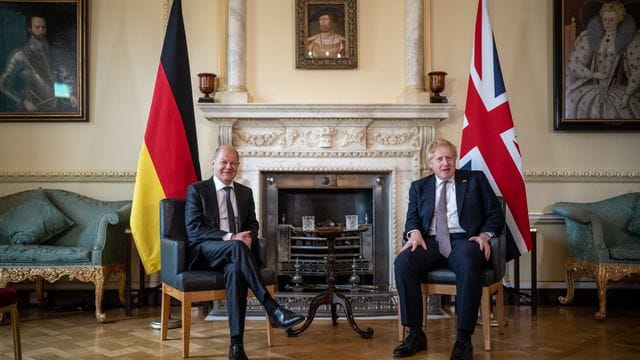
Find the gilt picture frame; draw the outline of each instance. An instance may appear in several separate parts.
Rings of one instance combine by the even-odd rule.
[[[357,44],[357,0],[295,0],[296,50],[296,69],[353,69],[358,67]]]
[[[88,121],[88,60],[87,49],[88,39],[87,28],[88,0],[34,0],[12,1],[0,0],[0,122],[81,122]]]
[[[553,78],[554,131],[621,131],[640,130],[640,58],[631,55],[636,47],[640,47],[640,35],[636,35],[640,22],[640,3],[628,0],[606,1],[611,4],[604,6],[605,0],[553,0]],[[603,17],[614,24],[615,29],[607,31]],[[606,41],[611,36],[617,37],[614,41]]]

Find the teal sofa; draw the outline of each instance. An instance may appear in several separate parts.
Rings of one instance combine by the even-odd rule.
[[[606,298],[607,282],[627,278],[634,274],[640,274],[640,193],[629,193],[600,201],[587,203],[558,202],[552,206],[552,211],[565,219],[569,256],[565,263],[567,287],[567,295],[559,299],[561,303],[566,304],[573,302],[574,290],[574,284],[573,273],[578,272],[583,273],[589,277],[595,279],[599,298],[599,310],[594,314],[598,320],[606,319]]]
[[[29,281],[35,281],[37,298],[41,305],[44,303],[43,280],[54,282],[65,276],[85,282],[95,283],[95,317],[100,322],[106,321],[106,315],[102,311],[103,295],[106,281],[113,275],[119,275],[119,301],[125,304],[125,250],[128,245],[126,230],[129,224],[131,201],[102,201],[64,190],[38,188],[0,197],[0,287],[5,287],[10,283]]]

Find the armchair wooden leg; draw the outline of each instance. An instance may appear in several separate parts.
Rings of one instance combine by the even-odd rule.
[[[161,309],[161,340],[167,340],[168,327],[170,312],[170,303],[171,299],[170,295],[166,291],[164,283],[162,290]]]
[[[504,334],[504,328],[507,324],[504,314],[504,291],[503,286],[501,281],[499,287],[496,294],[496,317],[498,322],[498,326],[499,334]]]
[[[491,308],[491,295],[489,287],[483,287],[482,293],[481,306],[481,312],[483,333],[484,347],[485,351],[490,351],[491,347],[490,326],[491,318],[490,320]]]
[[[186,358],[189,356],[190,328],[191,322],[191,311],[192,301],[191,297],[189,293],[185,293],[181,308],[182,316],[182,337],[183,353],[183,357]]]
[[[404,340],[405,332],[405,328],[402,324],[401,315],[401,311],[399,301],[397,306],[398,310],[398,318],[397,322],[398,330],[398,341],[401,342]]]

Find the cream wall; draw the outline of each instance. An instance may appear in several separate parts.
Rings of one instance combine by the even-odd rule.
[[[90,7],[89,87],[90,121],[86,123],[0,123],[0,195],[38,186],[63,188],[104,199],[130,199],[133,189],[133,179],[145,127],[162,44],[166,9],[165,0],[92,0]],[[524,161],[525,172],[534,174],[526,179],[531,214],[547,213],[554,201],[590,201],[630,191],[640,191],[640,133],[561,133],[552,130],[552,0],[489,0],[489,10],[509,99]],[[403,0],[358,0],[358,68],[353,70],[299,70],[294,67],[294,0],[247,0],[247,87],[253,102],[278,103],[396,103],[404,88]],[[448,72],[445,94],[457,107],[452,117],[441,124],[438,134],[459,142],[464,107],[477,2],[473,0],[430,0],[432,69]],[[221,75],[223,8],[222,0],[184,0],[183,7],[189,49],[194,98],[198,97],[197,72],[212,72]],[[543,230],[539,235],[539,279],[550,283],[563,281],[562,265],[567,252],[560,223],[533,222]],[[209,152],[217,143],[217,130],[196,111],[203,176],[210,176]],[[611,171],[636,174],[627,180],[597,179],[593,176],[579,177],[567,182],[556,176],[534,176],[541,172],[585,171],[589,174]],[[43,175],[34,180],[24,180],[24,172]],[[523,279],[528,279],[528,269],[524,267]]]

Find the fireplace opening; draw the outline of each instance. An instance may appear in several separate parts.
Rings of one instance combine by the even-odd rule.
[[[278,292],[297,291],[312,291],[326,285],[325,271],[327,247],[325,238],[301,235],[298,231],[302,226],[302,216],[315,216],[315,227],[345,226],[345,215],[357,215],[359,225],[367,229],[358,235],[336,239],[335,246],[336,259],[335,264],[336,283],[338,288],[353,289],[356,284],[359,289],[369,290],[388,289],[389,283],[389,198],[389,173],[352,173],[286,172],[264,172],[262,176],[263,182],[262,216],[263,234],[267,240],[267,265],[278,273]]]

